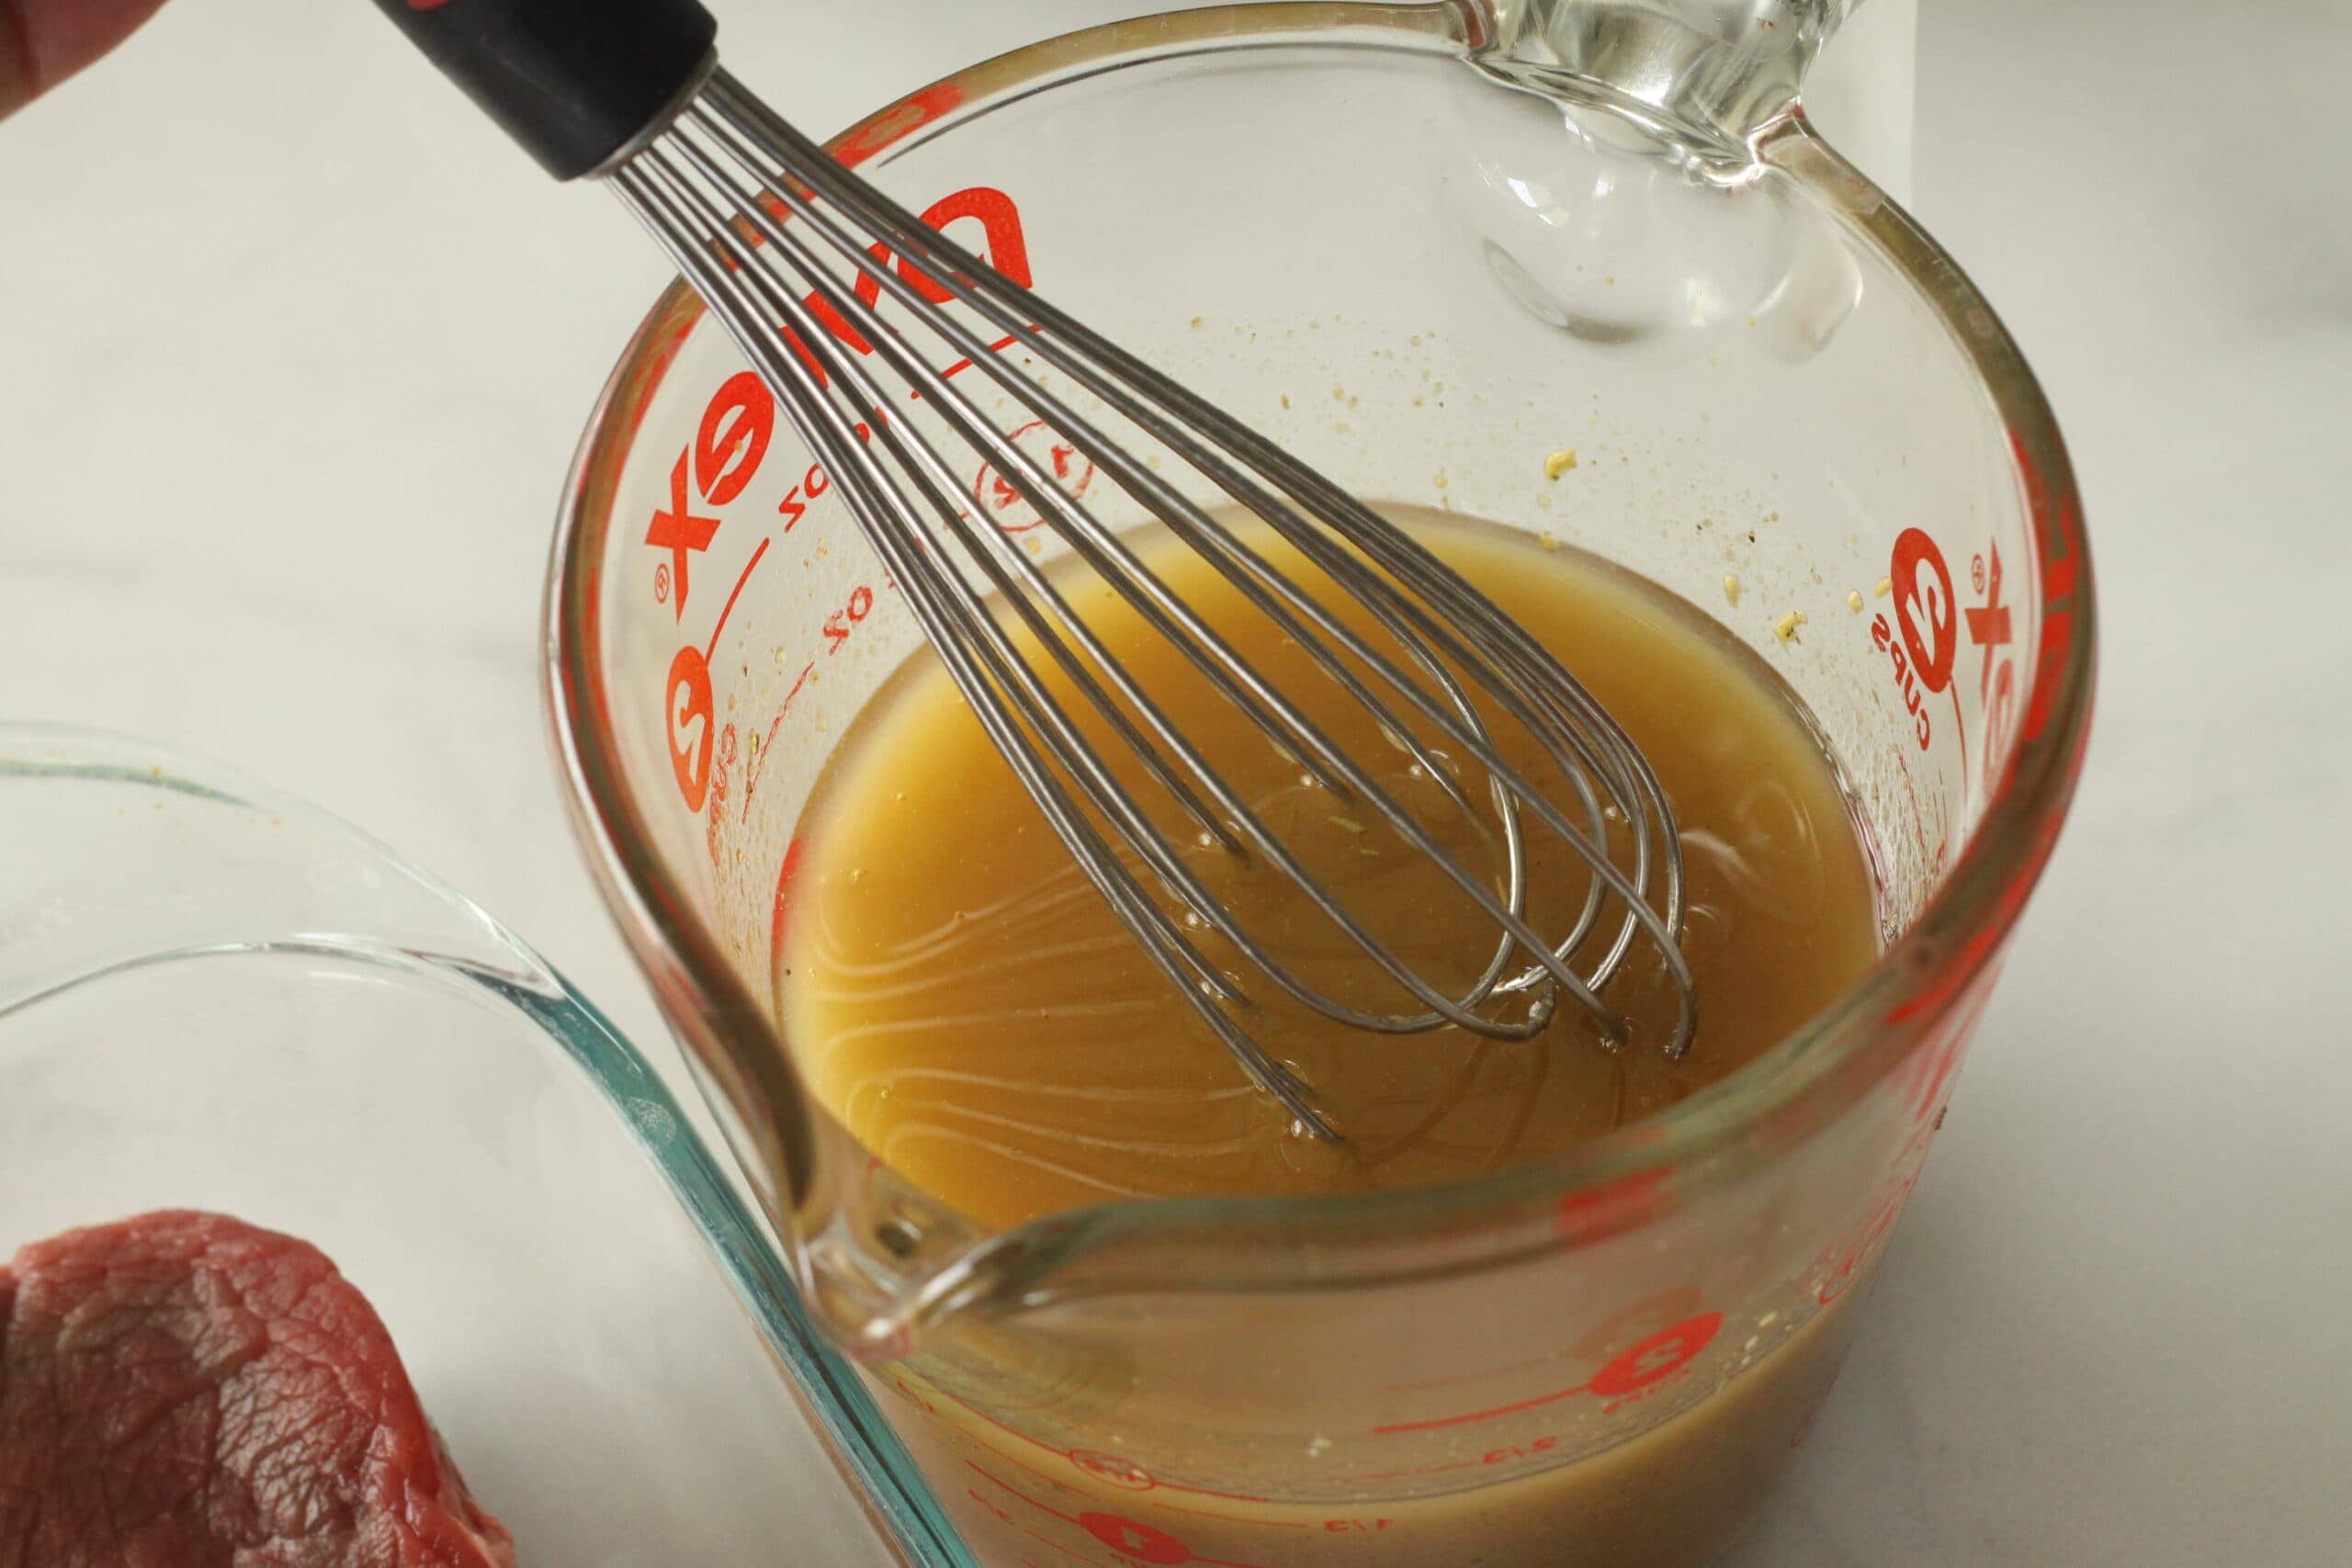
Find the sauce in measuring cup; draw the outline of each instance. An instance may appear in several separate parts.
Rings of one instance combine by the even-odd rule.
[[[1282,1500],[1168,1483],[1121,1452],[1055,1449],[1028,1438],[943,1391],[902,1377],[883,1380],[886,1392],[917,1417],[898,1426],[969,1542],[990,1568],[1047,1568],[1047,1564],[1199,1564],[1205,1568],[1271,1568],[1343,1562],[1360,1568],[1698,1568],[1752,1517],[1807,1433],[1835,1379],[1858,1314],[1845,1296],[1702,1405],[1600,1453],[1495,1483],[1479,1478],[1524,1459],[1524,1444],[1490,1446],[1466,1422],[1458,1453],[1423,1468],[1450,1471],[1456,1489],[1426,1495],[1399,1495],[1399,1485],[1430,1478],[1370,1473],[1337,1477],[1326,1501]],[[1594,1382],[1670,1375],[1677,1351],[1671,1342],[1611,1360]],[[1392,1348],[1366,1347],[1368,1354],[1386,1359]]]
[[[1069,860],[931,654],[921,653],[876,695],[806,811],[776,973],[777,1002],[808,1081],[845,1125],[899,1173],[969,1216],[997,1226],[1118,1197],[1337,1193],[1430,1185],[1540,1159],[1668,1107],[1758,1056],[1854,983],[1878,951],[1873,883],[1838,773],[1798,702],[1763,660],[1662,590],[1571,549],[1415,508],[1392,513],[1544,641],[1622,722],[1658,771],[1683,834],[1690,903],[1683,948],[1697,976],[1701,1030],[1686,1060],[1663,1055],[1675,1002],[1657,955],[1640,950],[1606,998],[1633,1021],[1632,1041],[1613,1053],[1572,1009],[1532,1042],[1486,1042],[1452,1031],[1389,1038],[1346,1030],[1286,1001],[1265,1001],[1251,1032],[1319,1090],[1346,1142],[1317,1142],[1256,1088],[1134,945]],[[986,1386],[955,1388],[905,1367],[876,1380],[905,1413],[904,1437],[988,1563],[1566,1564],[1689,1568],[1754,1509],[1833,1379],[1851,1314],[1838,1299],[1786,1338],[1673,1302],[1584,1348],[1599,1368],[1566,1388],[1556,1366],[1437,1395],[1447,1413],[1385,1427],[1331,1411],[1333,1463],[1303,1486],[1288,1453],[1283,1484],[1202,1483],[1159,1470],[1138,1412],[1188,1404],[1206,1428],[1282,1394],[1220,1379],[1216,1346],[1203,1343],[1191,1378],[1135,1381],[1023,1425],[998,1418]],[[1409,963],[1460,984],[1491,956],[1461,895],[1375,819],[1313,784],[1100,588],[1072,589],[1090,622],[1285,841]],[[1516,1418],[1530,1405],[1596,1413],[1661,1392],[1730,1332],[1771,1345],[1711,1399],[1597,1452]],[[1160,553],[1153,564],[1289,693],[1317,690],[1300,662],[1196,558]],[[1201,845],[1199,865],[1242,919],[1306,970],[1320,955],[1294,894]],[[1311,716],[1403,797],[1435,786],[1336,692]],[[1589,874],[1565,846],[1531,833],[1531,910],[1537,929],[1566,930]],[[1345,1357],[1353,1336],[1366,1368],[1410,1368],[1391,1334],[1353,1324],[1318,1352]],[[1477,825],[1463,818],[1448,847],[1473,867],[1498,864]],[[1393,1438],[1410,1458],[1391,1472],[1367,1455]],[[1508,725],[1523,772],[1543,776],[1532,742]],[[1330,985],[1362,957],[1331,943]],[[1453,1327],[1433,1305],[1427,1332]]]
[[[1426,1186],[1532,1162],[1663,1110],[1758,1056],[1834,1000],[1877,953],[1872,886],[1837,773],[1794,697],[1763,660],[1687,604],[1595,558],[1521,535],[1415,512],[1414,531],[1532,632],[1618,718],[1656,767],[1678,818],[1690,900],[1681,946],[1696,977],[1702,1022],[1691,1052],[1678,1063],[1662,1051],[1677,1015],[1662,957],[1642,942],[1603,998],[1634,1024],[1621,1050],[1572,1006],[1532,1041],[1486,1041],[1458,1030],[1385,1036],[1337,1024],[1261,983],[1247,1027],[1321,1094],[1346,1142],[1318,1142],[1257,1089],[1116,921],[995,750],[934,657],[920,654],[875,697],[803,816],[804,857],[795,874],[777,979],[780,1010],[808,1080],[847,1127],[898,1171],[970,1217],[996,1225],[1121,1197],[1313,1194]],[[1099,581],[1071,591],[1081,614],[1277,836],[1394,952],[1459,995],[1493,956],[1492,927],[1445,874],[1373,812],[1314,783]],[[1451,807],[1425,771],[1194,554],[1151,556],[1171,585],[1481,875],[1501,869],[1491,821]],[[1307,978],[1365,1008],[1396,1007],[1400,994],[1277,871],[1233,857],[1167,807],[1159,822],[1238,919]],[[1529,828],[1529,914],[1536,931],[1569,931],[1592,880],[1586,865],[1549,831]],[[1494,733],[1522,775],[1572,801],[1525,727],[1498,721]],[[1091,711],[1080,721],[1137,800],[1166,799]],[[1249,985],[1243,961],[1196,929],[1203,948]],[[1587,969],[1616,931],[1613,905],[1582,959]],[[1481,806],[1486,784],[1456,777]]]

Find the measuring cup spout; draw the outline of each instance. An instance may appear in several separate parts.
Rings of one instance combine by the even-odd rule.
[[[1573,84],[1587,92],[1597,85],[1630,107],[1645,108],[1671,128],[1731,152],[1742,148],[1794,105],[1804,75],[1824,43],[1862,0],[1490,0],[1487,45],[1476,52],[1480,65],[1519,85],[1538,89]]]

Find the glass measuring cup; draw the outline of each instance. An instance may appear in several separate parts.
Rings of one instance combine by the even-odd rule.
[[[2062,820],[2088,724],[2092,622],[2087,564],[2064,446],[2015,348],[1951,262],[1789,107],[1804,62],[1840,7],[1275,6],[1184,13],[1057,39],[952,77],[854,128],[837,148],[921,212],[1371,498],[1443,506],[1589,548],[1673,589],[1761,650],[1805,700],[1849,777],[1880,872],[1887,953],[1865,982],[1768,1058],[1667,1114],[1550,1163],[1455,1187],[1350,1200],[1123,1202],[1001,1230],[975,1224],[857,1145],[800,1079],[771,998],[798,816],[820,764],[919,634],[768,398],[682,289],[657,306],[607,389],[576,470],[549,595],[556,724],[599,868],[821,1323],[863,1362],[922,1472],[981,1562],[1702,1563],[1737,1530],[1804,1434],[1851,1331],[1853,1302],[1917,1174],[2005,938]],[[973,507],[1001,528],[1028,529],[1018,498],[975,468]],[[1068,482],[1121,518],[1083,462],[1060,453]]]

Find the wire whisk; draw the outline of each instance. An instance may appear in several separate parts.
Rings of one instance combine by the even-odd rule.
[[[1601,995],[1644,942],[1657,953],[1677,1000],[1668,1055],[1685,1055],[1698,1022],[1691,974],[1679,948],[1685,905],[1682,853],[1670,805],[1648,761],[1600,702],[1515,621],[1408,534],[1281,449],[996,270],[848,170],[717,66],[709,17],[690,0],[513,0],[485,22],[492,0],[450,0],[428,10],[378,1],[555,174],[606,182],[666,252],[762,377],[835,487],[984,729],[1120,923],[1259,1086],[1317,1138],[1342,1135],[1313,1088],[1252,1034],[1261,985],[1343,1026],[1389,1035],[1453,1028],[1491,1040],[1532,1040],[1569,1005],[1614,1046],[1628,1025]],[[1444,987],[1417,971],[1349,908],[1238,791],[1074,605],[1067,580],[978,516],[956,477],[981,456],[1076,560],[1317,785],[1380,818],[1492,923],[1493,947],[1475,982]],[[1194,553],[1415,763],[1454,809],[1491,827],[1498,862],[1481,874],[1311,716],[1305,694],[1273,682],[1089,502],[1071,493],[1011,432],[1039,423],[1088,460],[1167,538]],[[1234,914],[1170,837],[1170,808],[1193,836],[1284,879],[1394,989],[1392,1006],[1367,1006],[1310,981]],[[1581,906],[1566,931],[1539,931],[1530,919],[1529,840],[1550,833],[1591,871]],[[1302,559],[1378,630],[1372,637],[1211,507],[1218,496]],[[1497,725],[1531,737],[1560,784],[1547,793],[1506,758]],[[1140,767],[1144,796],[1120,778],[1108,747]],[[1231,950],[1219,964],[1193,934],[1204,930]]]

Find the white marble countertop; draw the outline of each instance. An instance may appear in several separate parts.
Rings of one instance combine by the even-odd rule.
[[[2108,633],[2094,755],[2068,834],[2022,934],[1837,1399],[1734,1568],[2315,1567],[2345,1562],[2352,1440],[2352,975],[2343,890],[2352,861],[2352,531],[2345,526],[2352,393],[2352,203],[2330,144],[2352,11],[2286,0],[2211,8],[2104,0],[1927,0],[1916,208],[1999,305],[2043,375],[2075,446],[2091,516]],[[540,573],[554,497],[591,397],[663,271],[599,200],[562,198],[503,155],[356,0],[183,0],[120,58],[0,130],[0,713],[123,728],[224,761],[348,815],[458,884],[534,941],[646,1043],[659,1024],[571,843],[544,741],[536,663]],[[755,79],[793,85],[802,121],[826,128],[985,51],[1141,7],[1098,0],[967,6],[871,0],[857,6],[732,7],[729,52]]]

